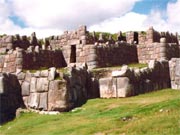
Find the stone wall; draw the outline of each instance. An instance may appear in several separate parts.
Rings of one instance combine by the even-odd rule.
[[[50,46],[51,46],[53,50],[55,49],[59,49],[66,45],[76,45],[83,44],[81,45],[90,44],[94,43],[94,39],[93,38],[89,33],[86,28],[86,26],[80,26],[77,30],[71,31],[65,31],[64,34],[63,34],[59,36],[53,36],[49,37]]]
[[[2,124],[8,121],[13,119],[15,117],[16,111],[17,108],[22,107],[24,106],[21,94],[21,88],[17,78],[15,75],[5,73],[1,73],[0,76],[0,124]]]
[[[138,33],[136,32],[126,32],[126,39],[127,43],[132,44],[138,44],[139,43],[138,38]]]
[[[103,67],[119,65],[133,63],[137,63],[138,61],[137,54],[137,50],[136,45],[132,45],[125,43],[121,43],[119,44],[113,45],[99,46],[97,47],[96,54],[97,54],[96,59],[97,63],[97,67]]]
[[[43,67],[48,68],[53,66],[58,68],[67,66],[67,65],[61,50],[49,50],[35,49],[31,49],[31,51],[28,47],[28,50],[24,50],[20,48],[16,48],[15,50],[10,50],[5,54],[1,54],[0,57],[0,72],[3,72],[14,73],[19,70],[26,69],[38,69]],[[33,46],[32,48],[34,48]]]
[[[22,49],[22,54],[23,58],[22,65],[23,69],[38,69],[44,67],[48,68],[53,67],[54,67],[58,68],[67,66],[67,65],[61,50],[48,50],[36,49],[37,48],[30,50],[23,51]]]
[[[180,58],[172,58],[169,62],[170,72],[171,86],[172,89],[179,89],[180,91]]]
[[[0,72],[2,72],[15,73],[18,69],[22,69],[22,63],[23,59],[22,55],[21,51],[22,53],[22,49],[17,48],[16,50],[11,50],[9,51],[5,54],[0,55]]]
[[[174,43],[179,44],[178,41],[178,37],[177,33],[176,35],[171,34],[173,33],[165,32],[159,32],[153,29],[153,27],[151,27],[145,32],[139,32],[138,35],[139,44],[148,44],[156,42],[160,43],[158,42],[160,42],[160,38],[166,38],[166,42],[169,43]]]
[[[156,43],[152,43],[137,45],[138,59],[140,64],[141,63],[147,63],[151,60],[159,60],[164,59],[169,60],[174,57],[178,58],[179,56],[180,58],[180,52],[179,45],[175,43],[168,43],[166,42],[166,38],[161,38],[160,43],[154,42]]]
[[[71,68],[71,70],[66,72],[63,77],[62,75],[62,71],[59,75],[56,71],[56,68],[51,68],[47,70],[37,71],[35,73],[31,73],[27,71],[26,73],[22,72],[18,73],[17,76],[22,88],[22,94],[24,102],[27,108],[30,108],[38,110],[53,111],[67,111],[71,109],[84,103],[89,98],[98,96],[98,90],[94,93],[90,92],[91,90],[92,89],[89,89],[94,87],[93,80],[91,80],[90,74],[87,70],[86,66],[82,66],[81,68]]]
[[[148,67],[140,69],[136,69],[128,68],[128,66],[123,66],[120,71],[114,71],[112,72],[112,76],[108,78],[102,78],[99,80],[100,90],[100,97],[103,98],[122,97],[133,96],[138,94],[145,93],[152,91],[161,89],[166,88],[170,88],[170,84],[169,69],[168,61],[163,61],[159,62],[155,61],[151,61]]]
[[[32,33],[30,37],[24,36],[26,35],[22,36],[17,35],[19,34],[12,36],[13,35],[4,36],[0,38],[0,54],[4,54],[5,53],[9,50],[14,49],[17,47],[24,48],[22,49],[26,49],[30,46],[35,46],[39,45],[38,41],[36,37],[36,34],[34,33]]]
[[[100,45],[95,45],[91,44],[87,45],[78,45],[74,46],[76,48],[75,51],[76,54],[74,55],[71,54],[73,53],[71,48],[72,46],[67,46],[63,47],[63,54],[67,64],[74,63],[82,63],[86,62],[88,66],[89,70],[90,69],[97,67],[103,67],[119,65],[132,63],[136,63],[138,62],[137,53],[137,49],[135,45],[130,45],[126,43],[121,43],[117,44],[109,45],[104,44]]]

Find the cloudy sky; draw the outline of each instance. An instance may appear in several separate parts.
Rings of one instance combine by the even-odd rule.
[[[0,34],[14,34],[18,33],[22,35],[30,35],[34,30],[38,37],[46,37],[52,35],[60,35],[63,31],[75,29],[79,26],[85,24],[89,31],[104,31],[108,32],[115,33],[121,30],[123,32],[132,30],[136,31],[147,30],[148,26],[153,26],[156,30],[165,31],[176,32],[180,33],[180,0],[0,0]]]

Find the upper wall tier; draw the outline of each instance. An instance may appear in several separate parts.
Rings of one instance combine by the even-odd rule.
[[[38,40],[37,40],[35,32],[33,33],[32,33],[30,37],[28,37],[24,35],[25,36],[20,36],[17,34],[13,36],[12,35],[4,36],[0,37],[0,52],[1,54],[5,53],[9,50],[14,49],[17,47],[19,47],[23,49],[27,49],[30,46],[35,46],[39,45]]]

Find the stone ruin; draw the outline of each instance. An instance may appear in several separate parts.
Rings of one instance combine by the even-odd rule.
[[[111,98],[126,97],[148,92],[164,88],[180,89],[180,48],[178,40],[178,34],[174,35],[167,32],[157,32],[151,27],[145,32],[127,32],[125,37],[120,31],[117,35],[116,39],[113,39],[111,35],[106,39],[102,33],[97,37],[95,32],[91,33],[87,31],[86,26],[80,26],[76,31],[65,31],[61,36],[52,36],[45,39],[43,45],[39,42],[34,32],[30,37],[17,35],[13,36],[4,36],[0,38],[0,119],[0,123],[3,123],[14,118],[17,108],[23,107],[36,110],[51,111],[68,111],[73,108],[81,105],[91,98]],[[90,69],[101,67],[105,67],[128,64],[131,63],[149,63],[148,67],[140,69],[138,68],[130,68],[124,65],[121,69],[112,72],[112,75],[105,76],[98,78]],[[64,68],[62,72],[62,67]]]

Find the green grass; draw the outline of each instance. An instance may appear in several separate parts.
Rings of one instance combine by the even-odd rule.
[[[133,97],[126,98],[112,99],[93,99],[86,101],[88,102],[75,111],[71,112],[62,113],[58,115],[41,115],[34,113],[24,113],[19,117],[12,121],[4,125],[0,129],[0,134],[3,135],[72,135],[105,134],[109,135],[113,134],[134,135],[176,135],[180,134],[180,90],[173,90],[168,89],[141,95]]]
[[[122,68],[122,65],[118,66],[106,67],[92,69],[92,71],[103,70],[114,70]],[[133,64],[128,64],[128,67],[135,68],[143,68],[149,66],[147,64],[139,63],[131,63]]]
[[[50,68],[46,67],[41,67],[37,69],[23,69],[23,71],[25,74],[28,70],[30,73],[36,73],[37,71],[48,70]]]
[[[120,70],[122,67],[122,65],[119,66],[107,67],[105,67],[92,69],[91,71],[94,77],[98,79],[101,78],[111,76],[112,71],[116,70]],[[129,64],[128,67],[133,68],[141,68],[148,67],[148,65],[147,64],[137,63],[131,63],[133,64]]]

